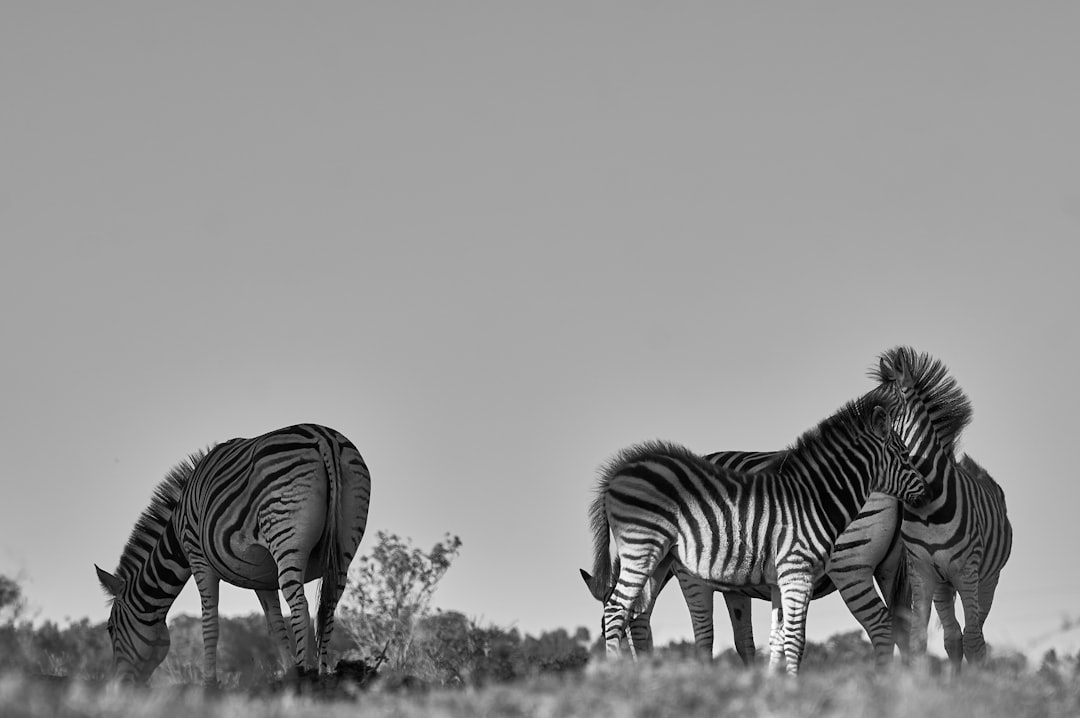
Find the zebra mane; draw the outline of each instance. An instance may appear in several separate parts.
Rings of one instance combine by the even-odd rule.
[[[868,428],[874,409],[878,407],[884,408],[890,417],[896,418],[897,410],[897,402],[892,393],[887,391],[873,390],[867,394],[846,403],[835,412],[801,435],[787,449],[777,452],[775,457],[765,466],[763,470],[780,470],[789,458],[810,452],[837,436],[849,437],[863,432]]]
[[[946,366],[926,353],[919,353],[909,347],[896,347],[882,354],[878,366],[871,370],[870,376],[885,386],[895,384],[895,369],[904,368],[912,378],[912,391],[921,398],[928,412],[934,419],[934,431],[945,448],[952,450],[963,429],[970,423],[973,413],[971,402],[953,377],[949,375]]]
[[[692,462],[701,462],[713,466],[703,458],[697,455],[684,446],[669,441],[657,440],[648,440],[624,448],[600,467],[596,491],[596,497],[589,510],[590,526],[598,532],[600,527],[606,527],[607,523],[605,512],[604,497],[611,480],[626,465],[660,455]]]
[[[128,579],[136,574],[159,539],[179,501],[182,491],[189,482],[198,464],[207,454],[209,450],[201,450],[190,454],[186,459],[175,465],[155,488],[150,503],[137,520],[123,551],[115,573],[117,577]]]
[[[621,450],[602,467],[602,478],[607,478],[614,475],[623,466],[658,455],[674,458],[694,463],[704,461],[704,458],[696,454],[683,445],[674,442],[662,440],[647,440],[630,446]]]
[[[969,455],[965,453],[959,462],[960,467],[973,478],[983,479],[993,481],[988,472]]]
[[[973,480],[978,481],[990,487],[1004,499],[1003,490],[989,472],[979,464],[969,455],[965,453],[958,463],[959,467],[966,476]]]

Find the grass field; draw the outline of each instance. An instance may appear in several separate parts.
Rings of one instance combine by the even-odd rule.
[[[416,716],[497,716],[580,717],[735,716],[749,718],[760,716],[925,718],[932,715],[954,718],[1048,718],[1080,715],[1080,679],[1073,666],[1022,672],[1006,668],[967,673],[961,680],[917,675],[899,668],[880,674],[865,666],[805,672],[797,681],[696,663],[596,663],[580,673],[567,676],[546,676],[479,689],[445,690],[402,694],[378,689],[350,695],[343,691],[332,697],[280,693],[262,696],[245,693],[204,694],[201,688],[177,685],[142,689],[28,678],[14,674],[0,677],[0,717],[9,718],[77,717],[82,718],[205,716],[227,718],[328,718],[362,716],[405,718]]]

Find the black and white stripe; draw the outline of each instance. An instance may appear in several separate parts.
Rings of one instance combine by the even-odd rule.
[[[788,673],[796,674],[804,645],[805,616],[812,589],[838,536],[863,506],[871,491],[881,491],[918,504],[925,500],[925,482],[910,463],[905,446],[891,426],[898,402],[893,392],[878,391],[849,404],[802,437],[766,469],[747,474],[723,469],[679,446],[656,442],[635,446],[620,453],[601,473],[597,497],[590,510],[594,539],[594,583],[612,587],[604,606],[604,631],[609,654],[618,654],[631,608],[650,606],[661,579],[673,568],[725,590],[768,585],[773,605],[773,628],[770,644],[770,663],[775,667],[786,659]]]
[[[189,578],[194,577],[201,597],[204,646],[204,681],[216,683],[217,606],[220,581],[257,591],[271,632],[300,669],[312,667],[317,652],[319,671],[327,670],[327,648],[333,627],[335,609],[345,585],[348,566],[365,531],[370,493],[370,473],[355,446],[339,432],[323,426],[303,424],[276,430],[252,439],[235,439],[195,454],[172,470],[156,490],[150,505],[138,520],[113,575],[97,567],[99,580],[112,599],[109,629],[114,651],[114,673],[119,677],[146,681],[170,648],[165,614]],[[308,605],[303,589],[304,581],[322,578],[315,636],[312,635]],[[277,591],[283,592],[291,611],[292,646],[289,642]]]
[[[904,508],[902,532],[908,555],[913,598],[912,625],[912,654],[919,657],[925,654],[931,602],[935,606],[944,630],[945,649],[955,670],[959,671],[964,655],[973,663],[981,662],[987,653],[982,629],[990,610],[1001,570],[1011,554],[1012,532],[1001,487],[975,461],[966,455],[958,461],[955,455],[956,440],[973,415],[970,402],[941,362],[903,346],[882,355],[877,375],[883,386],[894,385],[904,394],[906,408],[901,421],[903,435],[910,448],[912,459],[926,477],[932,499],[924,508]],[[955,613],[955,596],[959,594],[965,619],[962,630]]]
[[[813,583],[812,600],[838,591],[850,611],[867,633],[879,664],[891,662],[894,643],[907,653],[910,596],[903,545],[900,535],[900,504],[894,497],[875,492],[838,538],[825,563],[825,575]],[[714,642],[714,593],[721,588],[673,565],[667,575],[657,579],[659,588],[665,586],[673,576],[677,579],[689,611],[698,652],[705,659],[711,659]],[[755,661],[756,653],[751,616],[751,598],[770,600],[772,592],[768,586],[733,589],[722,592],[732,628],[736,652],[747,666]],[[719,467],[740,472],[760,471],[775,463],[777,452],[752,452],[724,451],[706,455],[706,459]],[[659,589],[652,592],[653,601],[630,619],[629,632],[636,651],[645,652],[652,650],[651,616]],[[596,587],[591,575],[582,570],[587,586],[600,601],[611,587]]]

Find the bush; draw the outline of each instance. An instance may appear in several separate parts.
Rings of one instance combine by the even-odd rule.
[[[460,552],[461,542],[458,537],[449,535],[426,552],[412,546],[411,541],[380,531],[371,552],[359,557],[350,570],[349,581],[338,614],[338,623],[347,630],[359,653],[371,657],[385,655],[391,668],[400,671],[416,659],[414,643],[417,624],[429,614],[430,602],[439,582]]]

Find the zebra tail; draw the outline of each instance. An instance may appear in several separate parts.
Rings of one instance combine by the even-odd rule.
[[[322,442],[323,459],[328,478],[328,504],[323,537],[322,576],[318,596],[318,606],[316,628],[316,662],[322,654],[324,636],[323,627],[332,620],[339,588],[336,584],[339,576],[343,571],[338,532],[341,510],[341,475],[340,452],[335,442],[329,444]]]
[[[607,475],[601,479],[596,496],[589,509],[590,524],[593,534],[594,553],[593,570],[593,580],[596,586],[608,588],[613,587],[615,579],[610,552],[610,529],[607,516],[605,501],[608,479]]]
[[[904,656],[908,650],[908,646],[900,643],[906,644],[909,639],[911,627],[912,607],[912,589],[907,564],[906,551],[901,542],[899,559],[890,593],[887,601],[893,625],[893,633],[894,641]]]

